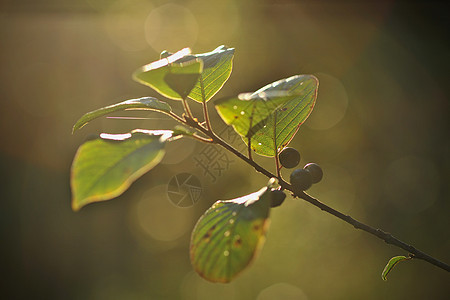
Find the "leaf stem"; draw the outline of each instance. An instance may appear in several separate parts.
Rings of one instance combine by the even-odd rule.
[[[252,155],[251,144],[251,137],[248,137],[248,141],[247,145],[248,145],[247,149],[248,151],[248,158],[253,161]]]
[[[184,109],[189,118],[194,119],[194,118],[191,111],[189,106],[187,102],[187,97],[185,98],[183,98],[182,101]]]
[[[212,128],[210,122],[208,113],[206,97],[205,97],[203,81],[202,76],[200,73],[199,80],[201,88],[202,99],[202,103],[204,118],[206,124],[206,128],[210,131],[212,132]]]
[[[204,116],[205,121],[207,129],[211,131],[212,131],[212,129],[209,118],[208,113],[207,104],[206,102],[202,102],[202,104]]]
[[[281,171],[280,173],[281,167],[279,162],[278,151],[275,155],[276,168],[277,176],[280,181],[281,178]]]
[[[275,159],[277,176],[280,181],[281,179],[280,166],[278,154],[278,148],[276,140],[277,140],[276,131],[277,114],[277,110],[275,110],[274,117],[274,134],[273,132],[274,143]]]

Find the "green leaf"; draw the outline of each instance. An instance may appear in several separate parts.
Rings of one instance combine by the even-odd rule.
[[[189,136],[193,136],[194,134],[194,132],[193,132],[187,128],[181,125],[176,125],[173,130],[175,136],[176,135]]]
[[[236,97],[220,99],[215,102],[215,107],[219,114],[226,124],[231,125],[237,133],[243,137],[247,138],[252,136],[266,124],[268,119],[281,105],[294,98],[296,96],[292,96],[285,92],[274,92],[264,93],[257,93],[259,94],[249,93],[240,94]]]
[[[211,208],[207,210],[197,223],[192,233],[190,253],[192,263],[196,271],[204,278],[213,282],[229,282],[242,271],[247,267],[260,250],[264,242],[269,223],[270,199],[270,189],[266,187],[256,192],[237,199],[224,201],[220,200],[213,204]]]
[[[382,279],[385,281],[387,281],[387,276],[391,271],[399,262],[411,259],[411,257],[400,256],[396,256],[396,257],[391,258],[385,267],[382,273]]]
[[[228,79],[232,70],[232,62],[235,49],[226,47],[227,46],[222,45],[210,52],[201,54],[186,55],[174,62],[182,63],[189,60],[198,59],[203,60],[203,71],[195,86],[192,90],[189,95],[190,98],[198,102],[203,102],[203,94],[204,93],[205,101],[209,101],[222,87]],[[161,58],[166,58],[172,54],[164,50],[161,54]],[[203,93],[202,95],[202,87],[203,89]]]
[[[176,53],[144,66],[140,68],[133,73],[133,78],[137,81],[152,88],[162,95],[168,98],[178,100],[184,99],[191,91],[194,87],[199,77],[203,70],[203,61],[191,56],[186,56],[191,53],[189,48],[184,48]],[[188,59],[180,60],[182,58],[186,58]]]
[[[94,119],[98,118],[113,112],[127,110],[152,110],[161,112],[167,114],[171,112],[171,107],[167,103],[152,97],[141,97],[143,98],[133,99],[128,100],[112,105],[108,106],[89,112],[84,115],[77,121],[73,127],[72,133],[81,128]]]
[[[199,78],[200,74],[196,73],[185,73],[190,70],[187,68],[172,68],[170,72],[165,75],[164,80],[167,84],[172,89],[179,94],[182,99],[186,99],[186,98],[193,88]]]
[[[158,164],[164,155],[164,146],[166,141],[177,138],[172,131],[166,130],[157,130],[153,131],[143,130],[135,130],[130,133],[124,134],[101,134],[100,137],[86,142],[79,147],[72,164],[71,172],[72,206],[73,210],[77,211],[82,207],[90,203],[107,200],[111,199],[120,195],[137,179]]]
[[[297,132],[300,125],[307,119],[313,108],[316,100],[318,87],[318,81],[316,77],[312,75],[298,75],[277,81],[262,88],[252,94],[248,94],[240,95],[236,98],[223,99],[216,101],[215,105],[219,114],[227,125],[232,125],[236,132],[240,134],[246,144],[248,143],[248,138],[251,138],[251,145],[253,150],[260,155],[269,156],[275,156],[275,154],[288,145]]]

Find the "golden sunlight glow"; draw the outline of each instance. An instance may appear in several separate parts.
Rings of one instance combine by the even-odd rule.
[[[198,24],[196,19],[189,9],[180,5],[170,3],[163,5],[152,10],[145,21],[145,30],[147,42],[155,51],[160,52],[163,50],[174,51],[187,46],[193,46],[197,40],[198,32]]]
[[[165,185],[159,185],[144,192],[140,200],[136,203],[132,209],[130,217],[131,225],[132,230],[140,237],[145,240],[149,238],[164,242],[174,241],[186,234],[190,232],[193,221],[192,210],[190,209],[176,207],[171,203],[167,197],[167,189]]]
[[[326,130],[331,128],[338,124],[344,117],[346,113],[348,105],[348,96],[344,86],[339,79],[331,75],[323,73],[318,73],[317,75],[320,83],[318,97],[315,107],[305,124],[312,129],[319,130]]]

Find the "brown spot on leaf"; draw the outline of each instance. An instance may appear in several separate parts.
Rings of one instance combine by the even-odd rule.
[[[209,238],[211,237],[211,233],[209,230],[203,237],[204,240],[206,240],[206,242],[209,242]]]
[[[206,240],[206,242],[209,242],[210,237],[211,237],[213,232],[216,227],[216,225],[213,225],[207,232],[203,237],[204,240]]]

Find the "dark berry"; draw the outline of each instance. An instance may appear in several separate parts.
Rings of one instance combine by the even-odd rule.
[[[300,156],[299,152],[295,149],[290,147],[286,147],[280,152],[279,157],[280,162],[283,167],[288,168],[293,168],[297,166],[299,164],[300,160]]]
[[[271,198],[271,207],[276,207],[281,205],[284,201],[286,197],[286,195],[283,191],[279,190],[273,190],[270,192]]]
[[[312,184],[312,177],[310,172],[304,169],[296,169],[291,173],[290,178],[290,182],[294,190],[294,192],[304,191],[310,188]]]
[[[314,163],[309,163],[303,167],[303,168],[311,173],[312,183],[314,184],[320,182],[323,177],[323,172],[321,168],[318,164]]]

